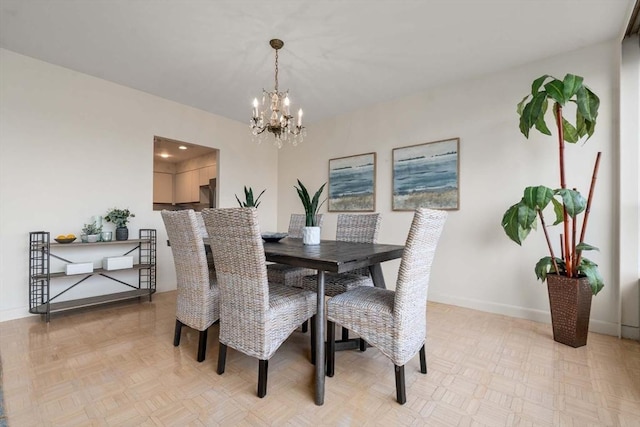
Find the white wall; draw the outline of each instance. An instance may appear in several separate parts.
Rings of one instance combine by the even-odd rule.
[[[622,336],[640,339],[640,289],[640,211],[640,177],[639,173],[640,157],[640,41],[638,35],[623,40],[620,82],[620,183],[620,271]]]
[[[460,210],[450,212],[435,261],[429,294],[431,300],[546,322],[550,322],[546,286],[536,281],[533,269],[538,259],[547,254],[542,233],[532,234],[521,249],[509,240],[499,224],[505,210],[521,198],[524,187],[536,184],[559,187],[556,143],[554,138],[534,134],[528,141],[519,132],[516,105],[530,90],[531,81],[545,73],[561,78],[568,72],[584,76],[586,83],[600,96],[601,106],[595,135],[584,145],[567,147],[567,182],[587,195],[596,152],[604,151],[586,240],[602,250],[588,256],[599,264],[607,286],[593,301],[591,327],[593,331],[618,334],[618,285],[616,172],[617,158],[617,86],[619,43],[605,43],[520,67],[469,80],[457,82],[406,98],[356,111],[342,117],[309,126],[307,139],[296,148],[282,148],[279,160],[279,192],[278,229],[285,230],[291,212],[303,212],[293,187],[298,177],[314,191],[328,178],[328,159],[376,151],[377,155],[377,211],[383,214],[379,242],[404,244],[412,213],[391,211],[392,148],[456,137],[460,137]],[[323,228],[323,238],[335,237],[336,213],[328,213]],[[388,287],[393,287],[399,263],[385,263],[383,268]]]
[[[219,149],[219,202],[222,207],[237,205],[233,193],[241,194],[244,185],[268,189],[259,210],[261,223],[265,229],[275,229],[277,193],[277,152],[269,145],[256,146],[252,142],[246,125],[96,78],[1,49],[0,54],[0,321],[28,315],[28,232],[47,229],[53,235],[73,233],[79,236],[82,225],[95,215],[104,215],[110,207],[128,208],[137,215],[130,223],[130,234],[137,236],[138,228],[158,228],[158,291],[175,289],[175,272],[160,213],[152,211],[153,137],[157,135]]]

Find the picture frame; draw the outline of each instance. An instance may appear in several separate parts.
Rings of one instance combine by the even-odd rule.
[[[376,152],[350,156],[331,159],[329,161],[328,212],[375,212]]]
[[[459,138],[452,138],[443,140],[397,148],[393,149],[392,158],[393,179],[392,186],[392,210],[397,211],[405,211],[414,210],[419,207],[446,210],[459,210]]]

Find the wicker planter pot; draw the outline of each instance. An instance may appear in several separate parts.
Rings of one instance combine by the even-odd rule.
[[[555,341],[575,348],[586,345],[588,332],[592,294],[588,278],[571,278],[552,274],[547,276],[547,280],[554,339]]]

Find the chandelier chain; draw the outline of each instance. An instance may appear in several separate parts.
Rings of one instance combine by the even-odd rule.
[[[275,52],[275,91],[277,94],[278,90],[278,70],[279,72],[278,63],[278,49],[276,49]]]

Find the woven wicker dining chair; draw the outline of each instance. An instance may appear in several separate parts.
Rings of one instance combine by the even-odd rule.
[[[431,268],[437,244],[447,216],[446,212],[421,208],[416,210],[406,243],[399,270],[395,291],[372,287],[359,287],[327,300],[327,329],[328,333],[327,366],[327,376],[333,376],[335,361],[335,339],[334,322],[357,333],[391,360],[395,366],[396,396],[398,403],[404,404],[406,400],[404,366],[416,353],[420,353],[420,367],[423,374],[427,374],[426,356],[425,351],[427,294]]]
[[[278,283],[289,286],[302,288],[302,281],[305,276],[315,274],[315,270],[276,263],[267,265],[267,272],[269,283]],[[305,226],[306,216],[303,214],[291,214],[287,237],[301,239],[302,237],[302,230]],[[318,226],[322,226],[323,214],[317,215]]]
[[[381,221],[381,217],[379,213],[371,214],[339,214],[337,219],[336,240],[340,241],[360,243],[376,243]],[[373,286],[373,282],[369,272],[368,268],[363,268],[344,273],[325,273],[325,295],[331,297],[335,296],[360,286]],[[305,289],[315,291],[317,286],[317,275],[310,275],[303,278],[301,287]]]
[[[204,361],[206,352],[207,336],[208,328],[220,318],[218,287],[214,275],[210,274],[201,233],[196,214],[193,210],[171,211],[163,210],[161,214],[166,228],[173,255],[177,279],[176,324],[174,334],[174,346],[178,346],[180,342],[182,326],[184,325],[199,331],[199,341],[197,355],[198,362]]]
[[[371,214],[339,214],[337,219],[336,240],[341,241],[360,243],[376,243],[381,221],[381,217],[379,213]],[[373,281],[370,275],[368,268],[361,268],[345,273],[325,273],[325,295],[331,297],[335,296],[360,286],[373,286]],[[306,275],[302,280],[302,288],[307,290],[316,291],[317,283],[317,275]],[[342,328],[342,339],[345,340],[349,339],[349,333],[347,328]],[[361,341],[360,346],[361,351],[365,351],[366,347],[365,343]]]
[[[220,290],[220,304],[221,312],[219,342],[219,355],[217,373],[222,375],[225,370],[227,346],[245,354],[259,359],[259,368],[257,396],[263,398],[267,393],[268,360],[293,331],[316,313],[316,293],[276,283],[268,283],[264,249],[255,208],[229,208],[225,209],[203,209],[203,217],[209,234]]]

